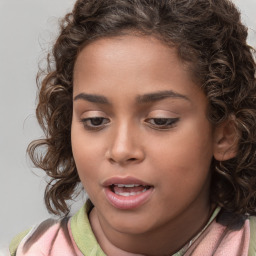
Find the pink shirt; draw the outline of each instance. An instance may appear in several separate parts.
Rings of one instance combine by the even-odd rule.
[[[84,256],[105,256],[105,254],[100,247],[92,231],[87,213],[89,208],[85,205],[77,214],[67,221],[62,223],[50,221],[52,223],[42,223],[37,227],[30,231],[28,235],[23,239],[18,248],[16,256]],[[221,209],[217,208],[210,220],[203,230],[178,252],[177,252],[171,256],[248,256],[250,237],[250,226],[249,219],[246,220],[241,229],[234,231],[229,230],[227,227],[216,222],[216,216]],[[254,253],[250,255],[256,256],[256,252]],[[27,243],[30,247],[25,247]],[[112,256],[118,256],[116,255],[109,255]]]

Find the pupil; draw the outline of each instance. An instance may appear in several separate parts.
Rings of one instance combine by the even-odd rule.
[[[93,118],[91,121],[92,125],[96,125],[94,126],[101,125],[102,124],[103,118]]]
[[[162,118],[158,118],[160,119],[155,119],[155,124],[160,125],[165,125],[166,123],[166,119]]]

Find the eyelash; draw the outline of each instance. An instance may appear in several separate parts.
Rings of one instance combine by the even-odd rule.
[[[149,118],[145,120],[150,124],[150,126],[153,128],[159,130],[166,130],[172,128],[175,124],[176,123],[179,121],[179,118]],[[154,123],[148,121],[153,119]],[[160,125],[159,122],[157,125],[157,121],[158,122],[160,121]],[[162,121],[162,125],[161,123]]]
[[[106,125],[108,122],[109,124],[109,119],[102,117],[90,117],[92,118],[87,118],[81,119],[81,123],[84,125],[85,129],[90,130],[99,130],[103,129]],[[96,125],[94,124],[93,126],[93,121],[103,121],[101,122],[99,123],[101,124]],[[102,122],[105,120],[105,123],[102,124]]]
[[[159,130],[166,130],[172,128],[179,120],[179,118],[149,118],[144,121],[147,123],[153,128]],[[90,117],[92,118],[87,118],[81,119],[81,123],[83,124],[85,129],[89,130],[93,130],[95,131],[103,129],[110,121],[108,118],[100,117]],[[99,122],[100,120],[100,123],[98,124],[93,124],[93,121]],[[152,121],[153,119],[154,123],[148,121]],[[156,123],[158,122],[159,122],[163,124]]]

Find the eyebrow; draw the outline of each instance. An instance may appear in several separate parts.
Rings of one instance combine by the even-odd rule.
[[[182,99],[190,101],[188,97],[179,93],[175,92],[171,90],[165,90],[167,91],[162,91],[146,94],[139,96],[137,96],[136,101],[139,103],[145,103],[159,101],[167,98],[171,98]]]
[[[190,101],[188,97],[179,93],[175,92],[171,90],[166,90],[168,91],[157,91],[159,92],[150,93],[142,95],[138,95],[136,98],[136,102],[140,104],[145,103],[155,102],[158,101],[168,98],[183,99],[189,101]],[[87,101],[94,103],[104,104],[108,104],[109,105],[110,103],[106,97],[101,95],[96,94],[92,94],[80,93],[74,97],[74,101],[81,99]]]
[[[106,104],[110,104],[107,98],[103,96],[94,94],[89,94],[81,93],[79,94],[74,97],[74,101],[81,99],[87,101],[94,103]]]

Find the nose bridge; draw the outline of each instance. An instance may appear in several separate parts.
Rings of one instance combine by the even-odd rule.
[[[138,127],[134,124],[128,120],[123,120],[121,121],[116,123],[114,128],[112,131],[111,141],[109,149],[109,157],[112,162],[121,163],[119,164],[124,164],[129,162],[140,161],[142,160],[144,156],[141,143],[140,144],[140,139],[138,135],[138,131],[139,127]]]

